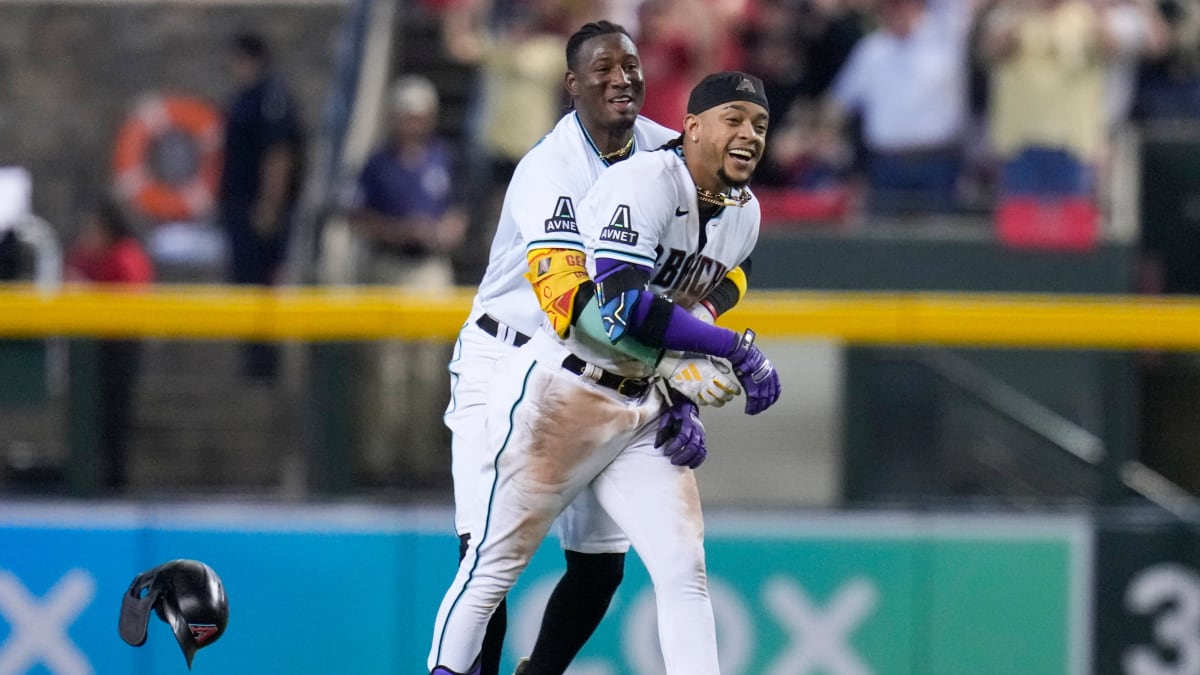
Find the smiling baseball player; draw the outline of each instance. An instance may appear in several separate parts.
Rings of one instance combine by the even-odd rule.
[[[575,210],[592,184],[610,165],[658,147],[679,135],[638,115],[646,93],[636,48],[623,28],[608,21],[586,24],[567,40],[565,84],[575,108],[520,162],[506,193],[486,272],[475,297],[470,317],[461,331],[450,366],[453,393],[444,420],[452,432],[452,468],[456,510],[455,525],[463,554],[483,518],[491,482],[482,482],[490,463],[486,434],[486,405],[497,360],[526,343],[545,320],[557,331],[565,333],[575,312],[590,296],[579,290],[589,288]],[[525,673],[561,673],[600,622],[622,577],[628,540],[587,493],[568,508],[560,521],[560,536],[568,569],[551,597],[541,631]],[[740,392],[734,379],[706,361],[663,359],[662,371],[679,380],[678,388],[702,404],[720,405]],[[501,602],[488,628],[480,660],[481,675],[495,675],[498,671],[506,610]],[[702,314],[710,317],[734,305],[744,288],[744,279],[736,269],[714,292]]]
[[[664,457],[660,446],[676,446],[688,453],[702,452],[703,434],[692,401],[658,391],[655,368],[614,348],[632,338],[648,346],[727,358],[746,393],[748,414],[766,410],[779,398],[779,378],[748,330],[742,334],[706,323],[688,311],[723,283],[726,273],[747,260],[757,241],[760,213],[746,185],[764,149],[768,114],[761,81],[743,73],[721,73],[705,79],[692,91],[683,136],[668,149],[640,153],[602,173],[578,209],[577,225],[591,276],[600,331],[572,330],[565,335],[545,324],[525,346],[500,363],[489,392],[487,431],[492,459],[483,476],[488,488],[462,564],[439,609],[427,667],[437,675],[476,672],[484,627],[560,513],[582,494],[598,502],[638,550],[655,586],[661,645],[669,675],[715,675],[718,671],[714,623],[704,567],[702,514],[692,464]]]

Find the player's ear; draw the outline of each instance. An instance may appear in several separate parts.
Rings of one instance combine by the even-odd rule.
[[[700,123],[699,117],[693,114],[689,114],[685,116],[682,129],[685,137],[685,141],[689,141],[695,142],[698,140]]]
[[[564,85],[568,93],[571,97],[575,97],[579,95],[578,88],[578,82],[576,76],[572,71],[569,70],[565,72],[564,79]]]

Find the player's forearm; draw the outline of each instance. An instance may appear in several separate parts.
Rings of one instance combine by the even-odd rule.
[[[608,334],[610,341],[615,344],[624,337],[631,337],[650,348],[698,352],[715,356],[724,356],[735,349],[739,337],[736,332],[710,324],[694,316],[687,310],[648,290],[644,284],[650,273],[648,268],[608,259],[600,259],[596,261],[597,278],[597,301],[606,325],[610,327]]]
[[[630,328],[631,335],[645,344],[682,352],[697,352],[714,356],[724,356],[732,351],[736,347],[739,336],[737,332],[707,323],[680,306],[672,303],[661,335],[651,334],[647,328],[655,322],[650,316],[652,312],[661,311],[652,307],[652,294],[648,292],[642,295],[634,312],[634,319]]]

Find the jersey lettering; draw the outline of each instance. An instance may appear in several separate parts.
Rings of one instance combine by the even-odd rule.
[[[681,290],[688,291],[692,290],[705,279],[704,272],[711,267],[713,261],[706,257],[697,255],[695,263],[690,270],[690,274],[686,276],[681,285]]]
[[[686,288],[695,269],[697,263],[701,257],[699,253],[694,253],[687,256],[682,266],[680,277],[674,285],[678,288]]]
[[[676,277],[686,256],[685,252],[677,249],[671,249],[665,261],[660,268],[652,283],[657,286],[668,288],[673,284]]]
[[[727,274],[728,268],[720,262],[698,253],[689,254],[679,249],[670,249],[659,256],[659,260],[664,260],[650,284],[667,290],[664,294],[687,306],[709,294]]]
[[[696,274],[690,289],[696,298],[705,298],[727,274],[728,268],[718,261],[704,257],[700,272]]]
[[[609,224],[600,232],[599,240],[631,246],[636,246],[639,236],[637,232],[632,229],[629,209],[627,205],[622,204],[617,207]]]
[[[555,211],[555,215],[550,218],[545,220],[545,229],[546,233],[552,233],[569,232],[575,234],[579,234],[577,223],[572,202],[570,198],[566,196],[560,196],[556,205]]]

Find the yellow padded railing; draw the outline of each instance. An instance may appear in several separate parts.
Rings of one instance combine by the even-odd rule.
[[[734,328],[752,327],[764,338],[797,339],[821,338],[860,344],[931,345],[995,347],[1200,350],[1200,299],[1117,296],[918,293],[790,292],[754,290],[721,324]],[[200,339],[254,339],[319,341],[391,338],[452,340],[469,312],[473,289],[461,288],[439,293],[407,293],[380,287],[289,288],[267,289],[219,286],[157,286],[141,291],[106,290],[68,285],[55,292],[44,292],[27,285],[0,285],[0,337],[77,336]]]

